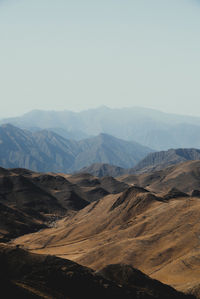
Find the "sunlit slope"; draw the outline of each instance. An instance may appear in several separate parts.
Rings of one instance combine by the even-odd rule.
[[[91,204],[79,212],[72,218],[66,218],[57,223],[57,227],[45,230],[19,238],[15,242],[35,252],[40,253],[55,254],[58,256],[73,260],[94,269],[99,269],[111,263],[127,263],[143,271],[150,276],[169,284],[177,288],[185,291],[199,284],[200,262],[200,221],[200,199],[195,197],[178,197],[175,199],[164,200],[141,188],[132,187],[120,195],[109,195],[100,201]]]
[[[184,192],[191,192],[196,189],[200,189],[200,160],[196,161],[189,161],[172,166],[170,166],[162,170],[138,175],[126,175],[122,176],[118,179],[126,183],[131,184],[135,184],[143,187],[155,192],[160,192],[164,193],[171,189],[175,187]]]

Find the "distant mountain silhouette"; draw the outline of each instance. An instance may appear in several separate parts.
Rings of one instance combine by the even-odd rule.
[[[198,149],[189,149],[191,148],[186,149],[182,148],[184,149],[179,148],[181,149],[171,149],[167,151],[156,152],[148,154],[145,158],[138,163],[130,172],[144,172],[149,172],[162,169],[168,166],[178,164],[182,162],[193,160],[200,160],[200,150]]]
[[[118,177],[127,174],[134,174],[149,173],[161,170],[169,166],[178,164],[183,162],[195,160],[200,160],[200,149],[184,149],[179,149],[171,149],[167,151],[153,152],[149,154],[137,164],[132,168],[123,168],[113,165],[102,163],[95,163],[87,167],[82,168],[77,172],[82,173],[89,173],[97,177],[108,176]]]
[[[130,168],[130,165],[134,165],[144,157],[150,152],[152,152],[152,150],[139,144],[135,142],[130,142],[119,139],[110,135],[102,133],[96,137],[91,138],[82,140],[78,144],[81,150],[77,156],[74,165],[74,169],[79,169],[85,166],[88,166],[92,164],[97,162],[110,164],[115,165],[126,168]]]
[[[54,128],[49,127],[51,128],[47,128],[49,129],[47,130],[55,133],[61,136],[66,139],[71,140],[77,140],[77,141],[88,138],[93,137],[79,130],[75,131],[70,131],[66,129],[56,127]],[[36,132],[42,130],[39,128],[36,129],[38,130],[33,130]]]
[[[122,167],[131,167],[148,154],[151,150],[134,142],[128,142],[106,134],[100,134],[99,136],[79,141],[72,140],[68,140],[53,132],[46,130],[36,132],[32,132],[20,129],[12,125],[9,124],[0,126],[0,166],[5,167],[16,168],[14,167],[27,168],[35,171],[46,172],[51,171],[68,173],[97,162],[116,164]]]
[[[164,113],[156,110],[136,107],[123,108],[119,109],[112,109],[104,106],[96,109],[90,109],[86,111],[77,112],[65,111],[46,111],[34,110],[20,117],[4,119],[0,123],[10,123],[24,129],[33,129],[37,128],[42,129],[50,129],[68,139],[80,139],[89,136],[95,136],[101,133],[105,133],[116,137],[122,139],[130,141],[135,141],[145,146],[158,150],[166,150],[170,148],[184,148],[189,147],[200,148],[200,118],[195,117]]]
[[[74,158],[74,154],[77,154],[77,145],[75,141],[69,141],[54,133],[44,130],[40,132],[32,133],[26,130],[23,130],[8,124],[0,127],[0,166],[8,168],[8,167],[13,168],[17,167],[26,168],[36,171],[61,171],[64,169],[68,169],[72,166]]]

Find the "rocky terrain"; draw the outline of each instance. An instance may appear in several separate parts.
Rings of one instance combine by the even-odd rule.
[[[199,288],[199,232],[200,202],[199,197],[192,197],[177,190],[173,190],[162,197],[154,194],[140,187],[131,187],[120,194],[113,195],[109,195],[89,205],[71,217],[65,218],[58,222],[56,227],[49,229],[45,229],[40,232],[29,235],[16,239],[15,243],[33,252],[43,254],[54,254],[60,257],[73,260],[85,266],[98,270],[110,264],[123,263],[131,265],[148,275],[174,287],[180,291],[196,293]]]
[[[200,298],[199,266],[200,194],[200,161],[187,161],[155,172],[137,175],[123,175],[117,179],[112,177],[97,177],[84,173],[79,173],[71,175],[60,173],[39,173],[24,169],[16,168],[8,169],[0,168],[0,235],[1,239],[0,254],[2,249],[5,261],[8,253],[10,263],[5,266],[9,271],[16,273],[11,279],[9,273],[7,281],[9,290],[21,294],[22,298],[73,298],[77,298],[74,289],[66,292],[64,280],[68,278],[69,271],[65,274],[59,274],[62,269],[66,267],[65,262],[76,266],[78,273],[74,276],[79,282],[80,274],[87,266],[97,272],[90,272],[95,280],[90,282],[105,295],[116,291],[121,294],[119,298],[166,298],[173,298],[173,296],[185,296],[163,285],[169,285],[177,290]],[[58,292],[57,286],[51,288],[45,281],[42,286],[39,277],[50,279],[51,275],[51,267],[63,281],[63,285],[58,285],[62,293]],[[17,263],[20,259],[14,255],[22,254],[24,260],[28,268],[22,265],[23,271],[15,272],[11,267],[20,268]],[[104,288],[107,283],[102,285],[102,279],[109,280],[112,286]],[[82,286],[89,297],[92,290]],[[35,268],[29,260],[29,255],[34,258]],[[97,284],[95,275],[103,277]],[[52,255],[57,257],[44,257],[43,255]],[[57,262],[63,267],[57,268]],[[30,275],[25,272],[29,268]],[[47,262],[43,268],[43,261]],[[163,284],[154,280],[160,280]]]
[[[147,188],[152,191],[158,193],[164,193],[168,191],[172,188],[176,188],[183,192],[187,192],[191,193],[193,190],[200,189],[200,179],[199,181],[200,173],[200,161],[199,160],[195,161],[189,161],[185,162],[175,165],[167,167],[159,171],[153,171],[149,173],[145,173],[137,175],[125,175],[118,178],[120,180],[128,184],[141,186],[142,187]]]

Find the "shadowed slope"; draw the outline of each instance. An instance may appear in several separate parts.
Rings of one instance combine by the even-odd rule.
[[[89,204],[80,188],[76,185],[71,184],[68,180],[61,175],[56,175],[42,174],[36,176],[32,178],[32,181],[43,190],[49,193],[53,196],[57,198],[58,202],[64,207],[62,208],[73,210],[79,210],[83,208]]]
[[[110,176],[116,177],[122,175],[129,172],[127,171],[129,170],[120,167],[104,163],[95,163],[87,167],[85,167],[79,170],[79,173],[88,173],[95,176],[99,177]]]
[[[136,172],[138,173],[142,173],[161,170],[162,169],[167,167],[168,166],[182,163],[191,160],[200,160],[200,150],[198,149],[188,149],[180,148],[178,149],[171,149],[167,151],[164,151],[152,153],[149,154],[142,160],[132,169],[130,169],[130,173]]]
[[[65,211],[63,207],[59,204],[56,198],[39,187],[34,184],[31,180],[26,177],[22,175],[12,175],[12,173],[7,176],[0,176],[0,201],[11,207],[14,207],[30,215],[34,215],[37,218],[41,218],[43,214],[53,214],[62,215]]]
[[[126,189],[129,185],[118,181],[111,177],[99,180],[93,176],[79,175],[69,176],[70,182],[63,173],[59,175],[55,174],[36,173],[26,169],[13,169],[7,170],[1,167],[0,172],[0,203],[1,207],[0,212],[0,238],[6,240],[47,227],[47,225],[54,225],[56,220],[65,216],[73,214],[77,211],[85,207],[91,202],[98,200],[111,193],[119,192]]]
[[[68,177],[68,180],[72,183],[81,188],[83,193],[90,202],[97,200],[111,193],[114,194],[119,193],[125,190],[129,187],[129,185],[123,182],[121,182],[112,177],[107,177],[99,178],[95,177],[90,174],[86,173],[78,173]]]
[[[120,281],[120,287],[115,275],[107,279],[103,277],[109,271],[103,270],[103,275],[96,273],[88,268],[79,265],[71,261],[58,258],[54,256],[50,256],[31,254],[21,249],[0,244],[0,256],[1,272],[0,276],[1,282],[1,294],[3,299],[10,298],[34,298],[75,299],[86,298],[109,299],[113,298],[120,299],[152,299],[161,298],[157,295],[167,295],[162,297],[164,299],[169,297],[173,299],[194,298],[190,296],[185,296],[169,287],[148,278],[142,273],[128,266],[134,274],[134,277],[137,284],[130,287],[124,279]],[[119,278],[119,265],[117,273]]]
[[[162,170],[144,174],[136,175],[125,175],[117,179],[128,184],[135,184],[148,189],[152,191],[165,193],[166,192],[173,188],[176,188],[183,192],[191,192],[196,189],[196,190],[200,189],[200,161],[190,161],[182,163],[176,165],[170,166]]]
[[[167,200],[158,197],[144,189],[136,187],[131,187],[120,195],[109,195],[100,201],[91,204],[79,212],[73,217],[64,219],[57,223],[57,228],[50,229],[37,233],[18,238],[16,242],[36,252],[43,253],[51,253],[63,257],[71,259],[95,269],[99,269],[111,263],[123,263],[130,264],[151,276],[184,291],[199,285],[199,271],[200,265],[199,260],[200,202],[199,198],[191,197],[185,197],[171,198]]]
[[[123,264],[112,264],[114,265],[109,265],[104,268],[98,272],[100,274],[107,279],[114,281],[118,284],[121,285],[126,286],[130,291],[133,289],[137,289],[138,294],[143,289],[148,294],[149,298],[153,298],[153,297],[157,298],[168,299],[178,295],[175,290],[168,286],[164,285],[158,281],[150,278],[142,273],[142,272],[136,269],[135,269],[129,265]],[[180,298],[184,298],[183,294],[180,294]]]
[[[11,208],[7,206],[0,203],[0,241],[3,242],[11,240],[11,239],[27,233],[34,232],[46,227],[47,227],[45,224],[39,221],[33,217],[27,215],[21,211],[16,209],[17,208]]]

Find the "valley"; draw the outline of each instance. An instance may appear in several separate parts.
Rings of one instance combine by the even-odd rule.
[[[1,218],[0,222],[1,244],[5,246],[22,250],[43,256],[56,256],[62,259],[64,264],[66,259],[100,272],[110,265],[128,265],[134,269],[138,269],[150,277],[174,288],[179,291],[199,297],[200,288],[199,275],[199,230],[200,205],[199,160],[184,162],[155,172],[136,175],[124,175],[117,178],[109,177],[103,177],[99,178],[86,173],[69,174],[39,173],[24,169],[15,168],[11,169],[1,168],[0,174],[1,190],[0,202],[1,206]]]
[[[8,124],[0,126],[0,162],[2,166],[0,170],[0,259],[8,272],[5,284],[7,294],[18,292],[22,298],[78,298],[75,285],[79,285],[87,298],[93,298],[99,292],[99,298],[134,298],[138,299],[163,298],[200,298],[199,264],[200,198],[200,150],[196,148],[179,148],[155,151],[134,141],[126,141],[104,133],[80,140],[63,138],[63,131],[37,128],[24,129]],[[18,263],[18,256],[23,256],[32,274],[28,275],[25,265]],[[55,280],[54,270],[64,283]],[[55,285],[51,287],[48,282],[54,277]],[[42,285],[38,279],[39,275],[45,281]],[[15,265],[20,268],[20,273],[14,270]],[[70,284],[71,288],[65,289],[65,284]]]
[[[200,70],[200,0],[186,1],[181,0],[155,1],[86,1],[80,0],[72,1],[26,0],[10,1],[0,0],[0,155],[0,299],[200,299],[200,90],[199,86]]]

